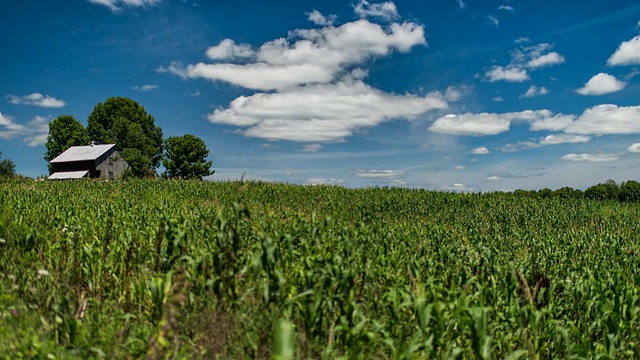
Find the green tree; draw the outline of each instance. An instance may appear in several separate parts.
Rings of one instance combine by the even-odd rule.
[[[620,189],[614,180],[608,180],[604,183],[600,183],[596,185],[591,186],[584,192],[584,196],[589,199],[600,200],[619,200],[619,195]]]
[[[0,160],[0,177],[10,177],[15,176],[15,169],[16,165],[12,160],[8,159],[2,159],[4,160]],[[0,159],[2,153],[0,151]]]
[[[163,164],[166,170],[163,176],[170,178],[195,179],[201,179],[206,176],[211,175],[215,172],[211,170],[212,165],[212,161],[206,161],[209,152],[203,140],[193,135],[187,134],[182,136],[170,137],[165,140],[165,156],[163,160]]]
[[[621,185],[619,197],[621,201],[626,202],[636,202],[640,201],[640,183],[631,179],[630,181],[625,182]]]
[[[90,139],[98,143],[115,143],[122,151],[122,156],[131,166],[131,170],[136,177],[146,177],[155,175],[155,169],[159,166],[162,159],[163,142],[161,128],[156,126],[154,119],[143,107],[133,100],[121,97],[113,97],[108,99],[104,103],[98,103],[91,114],[89,115],[87,128]]]
[[[90,139],[84,126],[72,116],[68,115],[63,115],[58,117],[49,124],[49,133],[47,139],[46,148],[47,150],[45,154],[44,159],[49,162],[72,146],[82,146],[90,144]],[[53,168],[49,163],[49,169],[50,175],[53,171]]]

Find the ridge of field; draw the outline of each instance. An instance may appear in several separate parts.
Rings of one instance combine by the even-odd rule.
[[[506,193],[448,193],[397,188],[348,189],[334,186],[305,186],[256,182],[142,181],[105,182],[42,182],[12,180],[0,181],[0,355],[9,358],[320,358],[379,359],[464,358],[637,358],[640,354],[640,211],[637,204],[583,199],[535,198]]]

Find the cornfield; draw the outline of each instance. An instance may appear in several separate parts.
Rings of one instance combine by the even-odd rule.
[[[250,182],[131,181],[123,182],[48,182],[0,181],[0,358],[70,358],[338,359],[590,359],[639,358],[640,350],[640,208],[635,204],[579,199],[538,199],[506,193],[466,194],[392,188],[349,189],[331,186],[304,186]]]

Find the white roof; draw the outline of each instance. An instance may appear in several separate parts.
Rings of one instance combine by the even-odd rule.
[[[52,180],[71,179],[79,179],[85,177],[88,172],[88,170],[82,170],[80,171],[56,172],[50,175],[48,179]]]
[[[51,163],[58,163],[78,161],[82,161],[95,160],[115,146],[115,144],[107,144],[105,145],[77,146],[71,147],[61,154],[52,160],[51,159]]]

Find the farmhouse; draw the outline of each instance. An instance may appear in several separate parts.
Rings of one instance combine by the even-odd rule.
[[[71,147],[50,162],[53,167],[54,172],[50,175],[49,179],[78,179],[86,177],[112,180],[120,177],[124,171],[129,168],[129,164],[121,158],[119,150],[115,144],[93,145],[87,146],[77,146]]]

